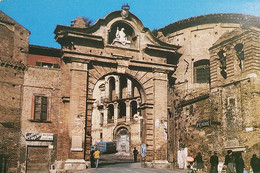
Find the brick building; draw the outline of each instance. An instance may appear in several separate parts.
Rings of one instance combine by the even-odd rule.
[[[61,79],[60,60],[61,53],[60,49],[51,48],[32,45],[29,46],[27,69],[24,75],[22,109],[23,110],[21,120],[21,140],[20,138],[21,155],[20,162],[21,172],[27,171],[28,172],[43,172],[50,169],[54,169],[53,165],[58,158],[58,153],[63,152],[59,150],[60,147],[57,141],[62,142],[61,134],[63,129],[61,124],[63,117],[60,116],[61,97],[60,92],[61,88],[60,83]]]
[[[260,102],[259,93],[259,17],[239,14],[216,14],[194,17],[173,23],[159,30],[156,38],[141,22],[135,15],[129,12],[129,6],[125,5],[121,11],[111,12],[92,26],[86,26],[84,19],[80,16],[69,26],[57,25],[54,32],[56,41],[61,45],[60,49],[32,45],[28,45],[28,31],[1,12],[0,24],[1,46],[1,91],[2,101],[0,105],[1,121],[0,131],[1,157],[1,170],[8,169],[9,172],[49,172],[61,172],[86,169],[90,158],[90,146],[100,141],[116,141],[118,152],[129,153],[136,145],[140,152],[140,144],[146,144],[146,154],[142,161],[148,167],[173,167],[186,168],[186,156],[192,156],[201,151],[207,168],[209,155],[217,149],[222,162],[227,148],[237,152],[245,151],[244,158],[247,163],[253,153],[259,154],[259,111],[257,106]]]
[[[21,123],[22,101],[22,93],[24,78],[24,72],[26,69],[28,46],[29,31],[20,25],[4,13],[0,11],[0,89],[1,87],[0,96],[0,163],[0,172],[4,172],[8,170],[11,172],[17,172],[18,168],[17,164],[19,160],[20,152],[20,144],[19,140],[21,135]]]
[[[247,166],[248,167],[251,156],[255,153],[259,156],[260,135],[258,118],[259,112],[257,105],[260,99],[259,92],[259,26],[260,21],[258,17],[248,15],[236,14],[209,14],[211,15],[200,16],[187,19],[173,23],[159,30],[162,34],[157,35],[166,42],[181,46],[179,52],[183,54],[178,63],[178,67],[174,75],[176,79],[175,85],[171,89],[169,116],[169,161],[178,164],[178,167],[183,168],[187,167],[186,157],[189,156],[195,157],[197,152],[201,152],[203,156],[206,167],[208,169],[210,155],[217,150],[221,162],[223,162],[227,149],[231,149],[235,152],[242,152]]]

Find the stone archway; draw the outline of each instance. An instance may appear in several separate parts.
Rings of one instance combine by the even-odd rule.
[[[117,130],[115,135],[117,143],[117,149],[118,153],[123,153],[121,154],[128,153],[129,153],[130,149],[130,139],[129,141],[130,135],[128,129],[124,127],[122,127]]]

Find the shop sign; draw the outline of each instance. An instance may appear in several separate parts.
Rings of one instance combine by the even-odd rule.
[[[45,133],[26,133],[25,139],[29,141],[53,141],[53,134]]]
[[[203,127],[208,127],[212,124],[211,123],[210,119],[206,120],[203,120],[199,121],[196,123],[196,127],[200,128]]]

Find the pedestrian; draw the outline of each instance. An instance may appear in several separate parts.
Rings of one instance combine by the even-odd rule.
[[[94,158],[96,162],[96,169],[98,167],[100,156],[100,149],[98,148],[94,153]]]
[[[227,150],[227,155],[225,156],[225,160],[224,165],[226,169],[226,172],[229,173],[234,173],[235,172],[234,165],[234,159],[233,155],[232,150]]]
[[[218,168],[219,160],[217,154],[217,153],[215,150],[214,153],[210,158],[210,162],[211,166],[210,173],[218,173]]]
[[[202,156],[200,152],[198,152],[194,160],[196,163],[196,167],[199,173],[201,173],[203,168],[204,168],[204,164],[202,158]]]
[[[243,173],[244,169],[245,169],[244,160],[243,160],[241,152],[240,152],[238,153],[237,154],[235,160],[236,169],[236,173]]]
[[[134,162],[137,162],[137,156],[139,152],[138,151],[135,146],[133,152],[134,158]]]
[[[90,158],[91,164],[91,168],[94,168],[95,166],[94,151],[95,153],[95,146],[91,146]]]
[[[253,154],[251,159],[250,162],[251,168],[252,166],[253,173],[260,173],[260,158],[257,158],[256,154]]]

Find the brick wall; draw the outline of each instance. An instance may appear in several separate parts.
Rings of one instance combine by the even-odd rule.
[[[1,39],[0,44],[0,86],[1,90],[0,95],[0,123],[1,121],[0,130],[0,154],[4,154],[7,158],[8,162],[8,172],[18,172],[18,167],[20,151],[19,149],[20,145],[19,141],[20,141],[21,120],[22,108],[22,97],[23,99],[22,87],[24,79],[24,71],[26,68],[26,62],[28,46],[28,39],[29,31],[22,27],[14,21],[9,17],[0,11],[0,35]]]

